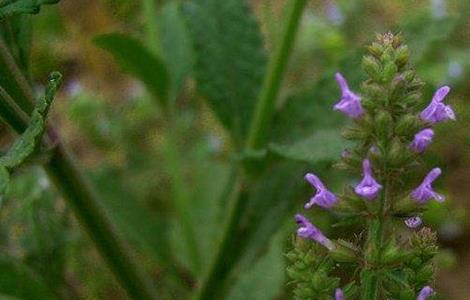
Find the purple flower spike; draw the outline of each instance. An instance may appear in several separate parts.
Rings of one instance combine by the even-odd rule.
[[[455,114],[451,106],[443,104],[443,100],[450,91],[450,87],[445,86],[438,89],[435,93],[430,104],[420,113],[420,118],[424,121],[433,124],[441,121],[445,121],[450,119],[455,121]]]
[[[437,179],[442,173],[440,168],[433,168],[428,174],[420,185],[415,189],[411,192],[411,196],[418,204],[423,204],[427,202],[433,198],[439,202],[443,202],[446,198],[442,195],[437,193],[433,190],[432,185],[433,181]]]
[[[326,188],[326,187],[317,176],[312,173],[306,173],[305,178],[316,190],[316,194],[310,198],[309,202],[304,205],[305,209],[309,209],[315,204],[319,206],[327,209],[332,207],[336,203],[337,199],[335,195]]]
[[[338,110],[342,112],[348,116],[352,118],[357,118],[363,115],[364,111],[361,104],[361,97],[356,94],[350,90],[348,85],[344,77],[340,73],[336,73],[335,78],[340,87],[342,95],[340,101],[334,105],[334,110]]]
[[[434,135],[434,131],[433,130],[428,128],[421,131],[416,134],[413,141],[410,146],[411,149],[416,152],[419,153],[423,152],[430,144]]]
[[[414,217],[412,217],[405,220],[404,222],[406,226],[413,229],[419,227],[422,223],[422,219],[420,217],[416,216]]]
[[[335,300],[344,300],[344,295],[343,291],[339,288],[337,288],[335,294]]]
[[[434,294],[434,290],[429,286],[425,286],[420,292],[417,298],[417,300],[425,300],[429,297]]]
[[[298,236],[304,239],[309,239],[317,242],[325,247],[330,250],[334,250],[334,245],[329,239],[325,237],[321,231],[312,224],[311,224],[307,218],[300,214],[296,214],[295,217],[296,223],[300,226],[297,231]]]
[[[378,193],[382,187],[372,176],[372,171],[369,159],[365,159],[363,162],[363,172],[364,176],[361,182],[355,187],[355,191],[358,195],[363,197],[369,200],[372,200],[376,198]]]

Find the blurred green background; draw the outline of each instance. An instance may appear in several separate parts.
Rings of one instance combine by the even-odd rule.
[[[39,94],[50,70],[60,70],[64,75],[64,85],[54,107],[51,119],[97,186],[108,212],[137,254],[139,262],[153,279],[162,299],[187,299],[212,257],[225,215],[226,185],[231,178],[237,139],[230,137],[204,97],[204,75],[218,75],[235,54],[259,59],[261,72],[266,56],[243,47],[244,38],[226,41],[231,46],[220,49],[209,40],[205,49],[193,48],[195,16],[184,15],[179,5],[192,1],[148,0],[63,0],[58,5],[44,7],[39,15],[33,16],[32,78]],[[293,232],[292,215],[301,208],[311,191],[302,178],[305,170],[316,170],[334,190],[350,179],[331,167],[346,144],[339,136],[340,128],[347,120],[330,108],[340,96],[332,75],[340,70],[356,91],[365,75],[360,68],[361,57],[377,32],[402,32],[411,52],[417,72],[426,83],[424,96],[430,99],[435,88],[444,84],[453,87],[448,101],[456,110],[458,122],[446,123],[438,128],[435,141],[425,157],[429,166],[442,166],[445,175],[437,185],[448,196],[445,204],[433,203],[423,219],[439,233],[441,248],[437,261],[439,272],[435,286],[445,299],[467,300],[470,294],[470,224],[468,217],[470,202],[470,111],[466,104],[470,95],[470,0],[381,0],[361,0],[325,1],[311,0],[303,16],[299,33],[278,102],[274,125],[271,129],[271,153],[276,161],[251,195],[265,200],[255,208],[258,214],[270,214],[268,218],[277,220],[277,225],[259,226],[267,235],[261,248],[237,268],[229,293],[229,299],[289,299],[284,256]],[[17,171],[8,195],[0,201],[0,295],[23,299],[125,299],[125,295],[41,169],[35,167]],[[160,89],[152,85],[158,78],[158,72],[139,74],[125,60],[142,63],[141,47],[158,56],[167,66],[172,82],[167,96],[173,103],[174,124],[168,126],[156,101]],[[286,0],[251,0],[251,5],[264,37],[264,51],[269,55],[280,34]],[[197,265],[186,245],[184,227],[175,207],[182,201],[190,205],[190,225],[200,258]],[[7,148],[12,138],[6,127],[1,126],[1,145]],[[208,74],[200,74],[201,55],[214,66]],[[117,42],[101,34],[117,32],[133,39]],[[315,216],[325,229],[330,222],[328,215],[321,212]],[[259,75],[242,73],[238,75],[252,77],[252,81],[259,81]],[[216,26],[209,15],[204,21]],[[242,92],[246,87],[240,86],[240,97],[248,96]],[[258,217],[247,215],[247,223]]]

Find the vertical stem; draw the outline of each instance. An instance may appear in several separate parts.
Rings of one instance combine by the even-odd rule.
[[[192,221],[190,197],[189,196],[184,178],[183,166],[179,158],[179,152],[175,138],[176,134],[176,127],[173,120],[169,120],[169,126],[167,138],[167,142],[165,146],[165,157],[168,162],[168,170],[171,176],[171,184],[175,209],[178,216],[185,242],[188,249],[194,274],[199,274],[201,267],[201,257],[199,251],[195,233],[193,229],[195,224]]]
[[[266,130],[271,121],[275,106],[275,103],[279,92],[284,74],[300,23],[302,13],[308,0],[293,0],[288,14],[287,24],[284,29],[281,42],[271,58],[269,64],[267,72],[263,84],[248,135],[247,148],[251,150],[255,150],[263,147],[267,137]]]
[[[307,2],[307,0],[291,0],[290,7],[287,16],[287,21],[279,45],[270,60],[268,68],[258,100],[251,124],[246,143],[246,151],[257,150],[263,147],[266,140],[266,130],[271,121],[274,110],[275,104],[295,38],[300,22],[301,16]],[[245,208],[245,198],[242,192],[244,180],[240,170],[233,183],[232,194],[229,201],[229,213],[224,226],[222,238],[215,257],[206,275],[203,279],[201,286],[195,298],[201,300],[224,299],[223,292],[226,280],[232,268],[236,263],[238,255],[232,251],[235,247],[232,243],[240,224],[240,220]]]
[[[54,151],[51,159],[45,167],[46,172],[67,201],[71,207],[80,223],[88,233],[98,250],[123,287],[127,292],[130,298],[135,299],[156,299],[156,295],[153,290],[148,280],[135,262],[133,256],[125,243],[121,240],[103,207],[97,195],[76,165],[73,159],[62,145],[58,145]]]
[[[143,0],[142,4],[142,8],[145,21],[146,39],[146,43],[154,54],[159,55],[161,50],[160,45],[158,28],[157,15],[157,9],[156,0]]]

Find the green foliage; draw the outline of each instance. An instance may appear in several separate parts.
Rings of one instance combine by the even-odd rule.
[[[259,27],[248,7],[247,1],[231,0],[226,1],[210,0],[199,0],[188,3],[184,6],[184,11],[193,42],[196,59],[195,71],[198,92],[206,99],[221,122],[230,133],[236,145],[240,146],[247,132],[263,78],[266,64],[266,59]]]
[[[160,58],[156,56],[139,41],[129,36],[118,33],[112,33],[99,36],[94,39],[96,45],[112,54],[120,66],[127,72],[140,79],[147,89],[158,101],[161,106],[161,108],[165,110],[169,108],[169,94],[171,82],[169,76],[167,68]]]
[[[23,14],[38,14],[42,5],[46,5],[55,4],[61,0],[5,0],[0,3],[0,20],[16,15]]]
[[[8,182],[7,170],[11,171],[19,166],[37,150],[41,143],[46,127],[46,121],[48,112],[54,98],[55,94],[61,83],[62,74],[55,72],[49,76],[49,81],[45,92],[45,96],[41,98],[32,114],[30,123],[26,130],[22,134],[14,143],[5,155],[0,158],[0,165],[2,168],[2,181],[1,186],[5,187],[7,180]]]

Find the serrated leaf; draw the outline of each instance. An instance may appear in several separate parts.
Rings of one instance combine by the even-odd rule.
[[[278,155],[286,159],[314,163],[321,161],[330,161],[337,160],[340,156],[341,152],[346,146],[346,142],[341,136],[339,130],[329,129],[320,129],[310,136],[306,138],[289,145],[277,144],[273,143],[269,145],[269,150],[273,153]]]
[[[5,0],[0,3],[0,21],[7,17],[10,17],[15,15],[24,14],[38,14],[42,5],[46,5],[55,4],[61,0]]]
[[[61,83],[61,75],[58,73],[51,73],[48,85],[46,89],[45,96],[40,100],[32,114],[30,124],[23,134],[17,139],[9,150],[4,156],[0,158],[0,165],[1,165],[9,169],[15,168],[24,162],[37,148],[41,142],[46,126],[46,120],[48,112],[54,98],[54,96]]]
[[[257,23],[249,9],[247,1],[239,0],[197,0],[186,4],[183,8],[193,41],[196,60],[195,70],[197,83],[197,89],[200,94],[205,97],[213,110],[223,125],[230,133],[236,144],[240,145],[246,134],[263,78],[266,65],[266,58],[260,31]]]
[[[13,297],[21,299],[37,299],[39,300],[56,299],[48,290],[45,284],[27,267],[17,262],[12,258],[2,256],[0,259],[0,294],[4,294]]]
[[[107,51],[112,55],[123,70],[134,76],[143,83],[151,95],[155,97],[162,107],[166,109],[168,105],[168,99],[170,87],[170,80],[167,68],[165,64],[160,58],[156,56],[138,40],[126,35],[118,33],[111,33],[98,36],[94,38],[94,43],[99,47]]]

